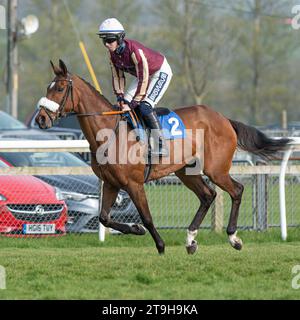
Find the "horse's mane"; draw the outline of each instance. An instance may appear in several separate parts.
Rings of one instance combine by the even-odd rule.
[[[104,99],[110,106],[112,105],[110,101],[102,94],[97,90],[96,89],[94,86],[84,79],[82,77],[78,76],[76,76],[80,79],[95,93],[98,97]]]

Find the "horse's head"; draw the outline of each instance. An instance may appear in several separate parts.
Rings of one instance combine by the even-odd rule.
[[[38,124],[41,129],[47,129],[52,127],[54,121],[72,112],[76,112],[77,106],[79,101],[78,97],[75,93],[73,86],[73,81],[72,77],[68,72],[67,68],[65,64],[62,60],[59,60],[59,67],[54,65],[51,60],[50,62],[54,72],[55,77],[47,88],[47,92],[46,96],[41,98],[38,103],[38,108],[40,109],[35,119],[36,123]]]

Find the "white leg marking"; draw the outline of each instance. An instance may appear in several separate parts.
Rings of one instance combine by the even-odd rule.
[[[234,234],[230,235],[229,236],[229,241],[232,247],[235,247],[237,245],[241,245],[242,247],[242,240],[238,237],[237,237],[236,233],[237,235],[237,230]]]
[[[186,246],[191,246],[193,241],[194,241],[195,237],[197,236],[198,230],[194,230],[194,231],[187,230]]]

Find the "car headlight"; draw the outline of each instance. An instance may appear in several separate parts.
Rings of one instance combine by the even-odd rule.
[[[54,188],[55,190],[55,192],[57,200],[60,201],[65,200],[63,195],[60,189],[56,187]]]
[[[65,191],[61,191],[61,193],[63,197],[64,200],[71,200],[78,201],[82,201],[88,198],[89,197],[88,195],[74,192]]]
[[[0,195],[0,201],[6,201],[7,200],[5,196],[1,194]]]

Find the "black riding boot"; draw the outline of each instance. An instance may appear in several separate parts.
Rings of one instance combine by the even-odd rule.
[[[151,131],[151,137],[153,142],[152,147],[152,155],[168,156],[169,152],[164,138],[161,125],[154,110],[152,109],[151,108],[151,112],[143,115],[143,118],[147,127],[152,130]]]

